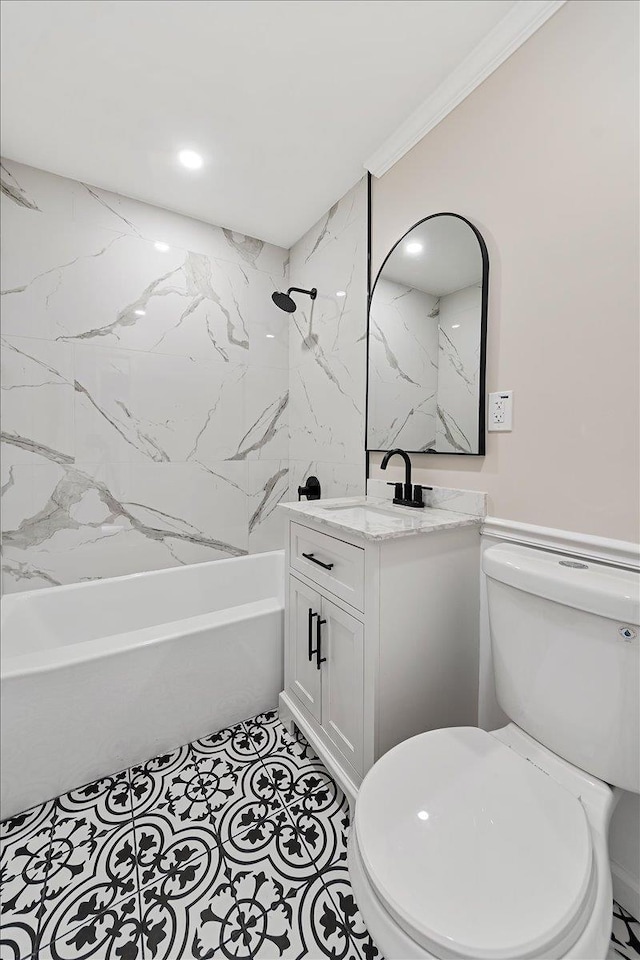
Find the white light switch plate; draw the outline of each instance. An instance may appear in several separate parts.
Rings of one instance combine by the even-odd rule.
[[[489,394],[488,419],[488,431],[512,431],[513,409],[513,391],[500,391]]]

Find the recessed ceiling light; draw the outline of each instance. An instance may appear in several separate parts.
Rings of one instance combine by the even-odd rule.
[[[161,252],[165,252],[169,251],[170,247],[167,243],[161,241],[157,241],[154,245],[156,250]]]
[[[426,820],[425,821],[429,819],[429,815],[427,811],[421,810],[419,810],[417,815],[419,819],[424,820]]]
[[[419,253],[423,250],[423,246],[421,243],[413,241],[415,242],[410,242],[405,245],[405,251],[409,254],[415,255]]]
[[[452,329],[455,329],[460,327],[460,325],[459,323],[457,324],[452,325]]]
[[[184,149],[179,152],[178,157],[180,163],[186,168],[190,170],[195,170],[200,169],[203,165],[203,159],[201,155],[194,151],[189,149]]]
[[[134,310],[135,315],[139,316],[143,316],[146,315],[146,311],[143,309],[138,309]]]
[[[340,298],[342,298],[346,296],[346,291],[340,290],[336,292],[336,296]]]
[[[271,339],[275,338],[275,336],[276,335],[268,333],[270,334],[266,334],[266,338]]]

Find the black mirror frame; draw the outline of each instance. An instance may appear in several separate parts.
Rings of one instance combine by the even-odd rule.
[[[369,345],[371,304],[376,285],[387,261],[395,250],[417,226],[431,219],[443,216],[455,217],[469,226],[475,235],[479,245],[482,258],[482,277],[480,349],[479,392],[478,453],[467,453],[452,451],[424,451],[408,450],[409,454],[418,454],[448,456],[485,456],[486,444],[485,392],[486,388],[486,353],[489,275],[489,260],[487,247],[483,237],[473,223],[461,215],[450,212],[441,212],[424,217],[412,225],[396,242],[386,255],[379,269],[375,280],[368,293],[367,307],[366,360],[365,433],[365,446],[367,465],[370,453],[386,451],[368,447],[369,405]],[[368,260],[370,285],[371,241],[371,209],[369,200]]]

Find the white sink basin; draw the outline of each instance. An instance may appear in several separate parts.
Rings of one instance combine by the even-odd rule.
[[[380,505],[372,503],[356,503],[319,506],[319,512],[332,517],[337,521],[362,530],[399,531],[414,528],[423,518],[424,510]]]

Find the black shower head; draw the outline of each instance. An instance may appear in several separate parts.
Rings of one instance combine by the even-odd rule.
[[[291,313],[295,312],[297,305],[290,295],[293,290],[310,296],[311,300],[315,300],[317,295],[317,289],[313,288],[310,290],[294,287],[290,287],[286,293],[276,292],[272,293],[272,300],[279,308],[286,312]]]
[[[273,302],[283,311],[291,313],[295,312],[296,308],[296,303],[287,293],[279,292],[274,292],[272,295]]]

